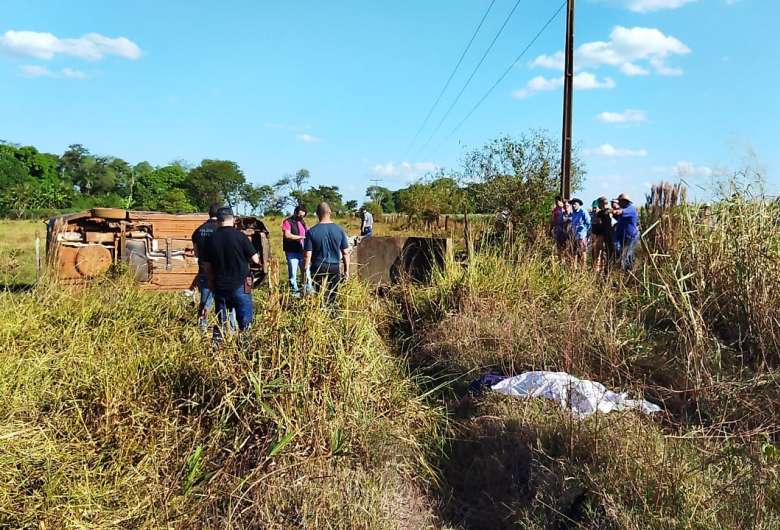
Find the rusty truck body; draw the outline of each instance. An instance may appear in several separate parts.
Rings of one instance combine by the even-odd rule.
[[[191,239],[192,232],[209,218],[207,214],[172,214],[156,212],[132,211],[110,208],[95,208],[88,211],[54,217],[47,220],[47,255],[56,277],[66,283],[80,283],[105,274],[116,264],[125,263],[130,273],[143,289],[156,290],[181,290],[190,288],[198,271],[198,265]],[[236,227],[248,237],[260,256],[260,265],[251,264],[255,286],[267,278],[271,260],[268,228],[259,218],[237,216]]]

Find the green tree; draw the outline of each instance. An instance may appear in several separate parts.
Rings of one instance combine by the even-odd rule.
[[[358,202],[355,200],[349,200],[344,203],[344,205],[345,213],[349,213],[352,214],[356,212],[358,208]]]
[[[206,210],[211,203],[224,202],[234,207],[240,200],[242,190],[246,180],[243,172],[235,162],[224,160],[203,160],[200,165],[192,169],[186,177],[186,187],[188,191],[191,203],[201,210]]]
[[[249,213],[253,215],[264,215],[270,211],[273,207],[275,202],[275,196],[274,187],[267,185],[254,185],[247,182],[242,190],[241,200],[243,204],[249,207]]]
[[[133,206],[138,209],[167,211],[161,204],[162,199],[171,191],[175,189],[183,190],[187,176],[186,170],[177,164],[154,168],[148,165],[143,166],[139,163],[134,170],[136,177]],[[183,209],[190,211],[195,207],[188,201],[191,207]]]
[[[165,192],[158,202],[158,209],[161,211],[173,213],[189,213],[196,212],[197,208],[191,204],[185,190],[178,188],[171,188]]]
[[[297,203],[304,206],[308,212],[314,212],[317,205],[321,202],[327,202],[330,206],[335,215],[340,215],[344,213],[345,209],[343,202],[343,198],[337,186],[319,186],[313,187],[303,192],[293,192],[293,196]]]
[[[393,193],[390,189],[380,186],[375,185],[367,187],[366,191],[366,195],[371,201],[380,205],[383,212],[386,213],[392,213],[396,212],[395,202],[393,197]]]
[[[559,188],[560,168],[560,148],[558,142],[543,131],[533,131],[518,138],[503,136],[490,141],[480,148],[468,152],[464,158],[461,178],[470,184],[467,188],[470,200],[478,213],[491,213],[505,209],[517,220],[527,224],[532,224],[547,217],[552,200]],[[572,189],[577,190],[582,183],[585,172],[581,162],[575,151],[572,164]]]

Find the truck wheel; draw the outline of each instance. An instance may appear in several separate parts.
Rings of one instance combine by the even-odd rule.
[[[110,220],[125,220],[127,217],[127,212],[125,209],[115,208],[94,208],[90,211],[94,217],[99,217]]]

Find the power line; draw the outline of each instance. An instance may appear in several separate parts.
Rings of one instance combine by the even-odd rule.
[[[427,124],[431,116],[450,84],[467,53],[469,50],[493,6],[496,0],[492,0],[483,15],[478,25],[474,31],[470,39],[444,85],[430,109],[421,125],[415,134],[406,151],[410,151]]]
[[[517,64],[560,13],[567,4],[565,0],[546,22],[529,43],[489,89],[477,102],[467,114],[456,126],[436,149],[437,150],[457,132],[460,128],[472,115],[481,105],[493,91],[506,77],[514,68]]]
[[[424,145],[418,152],[425,150],[431,141],[453,109],[479,69],[487,56],[500,36],[522,0],[517,0],[496,34],[488,47],[483,54],[480,60],[474,68],[463,86],[452,103],[449,107]]]

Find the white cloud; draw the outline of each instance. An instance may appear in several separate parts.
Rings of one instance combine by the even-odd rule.
[[[670,169],[673,175],[679,178],[704,177],[710,177],[716,174],[716,171],[710,167],[702,165],[696,165],[689,161],[679,161]]]
[[[537,76],[532,79],[522,88],[514,92],[513,96],[517,98],[525,98],[537,92],[557,90],[563,86],[563,76],[556,78],[546,78],[543,76]],[[574,75],[574,89],[581,90],[608,89],[614,88],[616,84],[614,80],[608,77],[601,80],[593,74],[588,72],[581,72]]]
[[[610,144],[603,144],[598,147],[584,150],[584,154],[590,156],[617,157],[644,157],[648,155],[648,152],[644,149],[628,149],[615,147]]]
[[[87,79],[87,74],[79,70],[68,68],[62,68],[62,75],[67,78],[80,80]]]
[[[697,0],[626,0],[625,3],[629,10],[640,13],[644,13],[649,12],[667,9],[676,9]]]
[[[371,169],[372,174],[379,177],[401,180],[410,181],[418,179],[424,176],[428,173],[435,171],[439,166],[431,162],[415,162],[411,163],[405,161],[398,164],[391,162],[384,164],[375,164]]]
[[[97,33],[89,33],[77,38],[60,38],[48,32],[20,31],[8,30],[0,38],[0,50],[10,54],[44,60],[49,60],[60,54],[93,61],[101,59],[108,55],[112,55],[133,60],[141,57],[141,49],[136,43],[124,37],[110,38]]]
[[[669,67],[665,61],[671,56],[688,54],[692,51],[680,40],[672,36],[667,36],[658,29],[638,27],[628,28],[617,26],[611,31],[609,41],[595,41],[582,44],[575,51],[575,65],[579,68],[590,69],[605,66],[615,67],[625,75],[632,76],[650,75],[651,70],[660,75],[682,75],[681,68]],[[543,54],[531,61],[530,67],[564,70],[564,54],[560,51],[550,55]]]
[[[44,66],[38,65],[23,65],[20,69],[22,76],[30,78],[37,78],[41,77],[58,78],[64,77],[66,78],[80,80],[87,79],[88,75],[82,71],[69,68],[63,68],[62,70],[55,72]]]
[[[600,112],[595,118],[600,122],[604,123],[617,124],[641,123],[647,121],[647,115],[646,111],[633,109],[627,109],[622,112]]]
[[[21,74],[25,77],[33,78],[40,77],[55,77],[55,74],[46,67],[37,65],[24,65],[20,68]]]
[[[317,143],[322,141],[322,138],[308,134],[304,133],[300,134],[296,134],[296,138],[302,141],[310,143]]]

